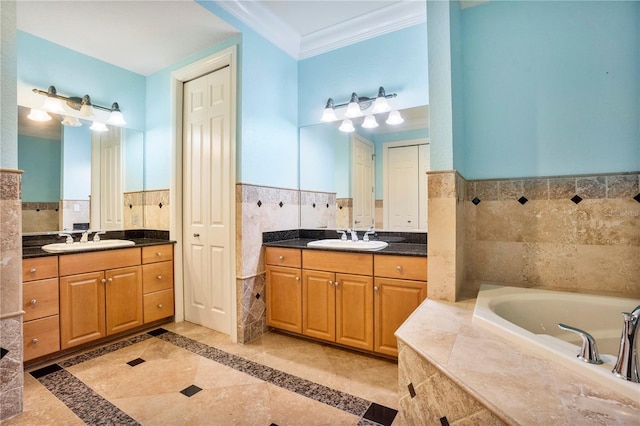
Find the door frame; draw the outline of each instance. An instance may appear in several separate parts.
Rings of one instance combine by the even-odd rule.
[[[387,229],[389,226],[389,210],[388,212],[389,205],[388,200],[389,196],[388,179],[388,155],[389,149],[406,146],[421,145],[425,144],[430,145],[430,138],[419,138],[417,139],[412,139],[383,143],[382,149],[383,159],[383,210],[383,229]]]
[[[230,172],[230,192],[231,198],[228,203],[229,215],[231,220],[232,236],[228,242],[231,255],[231,262],[229,266],[231,274],[231,288],[230,336],[231,342],[237,342],[236,256],[236,222],[235,218],[236,154],[237,79],[237,46],[232,46],[221,51],[206,57],[176,70],[171,73],[171,90],[170,97],[171,111],[170,120],[173,125],[173,131],[171,135],[171,151],[174,155],[171,161],[172,172],[170,190],[170,238],[176,241],[174,257],[174,268],[175,322],[184,321],[184,309],[183,228],[183,128],[182,124],[183,116],[183,83],[229,65],[231,78],[230,91],[231,102],[230,133],[230,153],[231,159]]]

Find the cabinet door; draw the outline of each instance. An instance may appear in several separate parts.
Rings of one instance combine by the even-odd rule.
[[[103,271],[84,274],[60,277],[60,324],[61,350],[94,340],[105,336],[105,288]]]
[[[336,274],[336,342],[342,344],[365,350],[373,350],[373,277],[343,274]]]
[[[303,334],[309,336],[330,341],[335,341],[335,274],[330,272],[304,270],[302,274],[303,310]]]
[[[297,333],[302,333],[302,293],[300,276],[302,270],[295,268],[269,266],[266,270],[267,324],[273,327]]]
[[[142,274],[140,266],[131,267],[109,270],[105,272],[106,284],[106,325],[107,335],[113,334],[139,326],[143,324],[142,291]]]
[[[387,355],[398,356],[397,341],[394,333],[408,317],[426,298],[427,290],[427,282],[379,278],[375,278],[374,296],[375,300],[375,351]]]

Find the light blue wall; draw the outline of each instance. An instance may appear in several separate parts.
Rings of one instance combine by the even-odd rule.
[[[348,102],[352,91],[361,96],[373,97],[377,95],[378,86],[383,86],[387,93],[398,93],[398,97],[389,101],[393,108],[401,109],[428,104],[429,97],[427,77],[427,56],[426,23],[413,26],[299,61],[299,125],[304,126],[319,123],[322,111],[329,97],[333,98],[336,104]]]
[[[343,132],[339,132],[335,126],[323,125],[300,127],[300,189],[307,191],[312,191],[335,192],[335,169],[337,165],[334,161],[322,161],[322,159],[333,159],[336,145],[339,142],[347,143]]]
[[[25,202],[58,202],[60,199],[61,185],[60,167],[61,163],[61,144],[60,140],[52,140],[20,135],[18,137],[18,168],[24,171],[22,179],[22,200]]]
[[[464,160],[461,170],[466,178],[493,178],[640,171],[640,2],[610,1],[532,2],[493,1],[462,11],[464,97]]]
[[[88,126],[84,125],[80,127],[73,127],[63,126],[62,147],[62,170],[61,183],[62,189],[61,194],[61,198],[69,200],[88,200],[91,193],[91,131]]]
[[[118,102],[127,122],[127,127],[142,130],[146,128],[145,119],[146,93],[144,76],[126,70],[71,50],[24,32],[17,31],[17,72],[18,98],[36,88],[46,91],[50,85],[54,85],[60,95],[81,97],[86,94],[90,95],[93,103],[109,108],[113,102]]]

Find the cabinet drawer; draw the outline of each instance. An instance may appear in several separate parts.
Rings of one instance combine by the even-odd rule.
[[[374,268],[374,276],[425,281],[427,280],[427,257],[409,256],[375,255]]]
[[[163,244],[165,245],[150,246],[142,247],[142,264],[173,260],[173,244]]]
[[[306,250],[302,250],[303,269],[309,269],[361,275],[372,275],[373,269],[373,255],[369,254],[355,253],[340,253],[328,251]]]
[[[59,312],[58,278],[53,278],[45,280],[29,282],[23,284],[23,309],[25,313],[22,321],[28,321],[53,315],[57,315]]]
[[[58,275],[58,256],[50,256],[46,257],[24,259],[22,265],[23,270],[22,277],[22,281],[25,282],[49,278],[56,278]]]
[[[143,295],[144,303],[144,323],[147,323],[174,315],[174,306],[173,289],[169,289]]]
[[[77,274],[131,266],[135,266],[140,264],[140,248],[123,249],[82,253],[60,256],[59,264],[60,276]]]
[[[24,356],[24,361],[26,361],[55,352],[60,351],[59,315],[48,317],[30,321],[24,323],[23,328]]]
[[[173,261],[164,261],[166,262],[161,262],[143,265],[143,293],[145,294],[162,290],[173,288]]]
[[[265,251],[265,263],[271,265],[293,267],[299,268],[301,265],[301,250],[297,249],[283,248],[271,247],[267,247]]]

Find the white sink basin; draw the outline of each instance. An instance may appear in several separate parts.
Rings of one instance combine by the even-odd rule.
[[[48,244],[43,246],[42,249],[47,252],[56,253],[71,252],[92,250],[101,249],[123,247],[133,246],[135,245],[134,241],[114,239],[109,240],[101,240],[98,242],[90,241],[85,243],[75,242],[71,244],[61,243]]]
[[[374,251],[383,249],[388,246],[388,243],[383,241],[370,241],[366,242],[361,240],[359,241],[346,241],[339,239],[326,239],[322,240],[318,240],[307,243],[308,247],[322,248],[342,250],[351,250]]]

